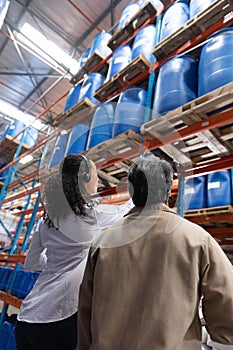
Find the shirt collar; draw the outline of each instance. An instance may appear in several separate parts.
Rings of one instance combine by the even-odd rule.
[[[173,209],[168,207],[166,204],[162,203],[158,203],[156,204],[152,204],[145,207],[136,207],[136,206],[131,209],[125,216],[127,216],[134,213],[136,214],[136,213],[140,214],[139,213],[146,210],[155,210],[168,212],[172,213],[176,215],[178,215],[178,213]]]

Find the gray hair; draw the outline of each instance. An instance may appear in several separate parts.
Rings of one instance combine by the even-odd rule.
[[[130,167],[128,176],[129,190],[130,195],[135,205],[135,206],[142,207],[153,204],[166,203],[168,200],[172,184],[173,178],[173,170],[171,165],[166,161],[152,155],[149,156],[141,157],[135,162]]]

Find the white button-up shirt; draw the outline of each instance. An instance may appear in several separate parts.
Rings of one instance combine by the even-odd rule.
[[[83,217],[78,217],[73,214],[71,214],[60,223],[59,230],[53,227],[49,228],[42,218],[39,224],[36,232],[35,232],[25,261],[24,268],[30,271],[35,271],[43,269],[31,292],[24,300],[19,311],[18,320],[34,323],[44,323],[58,321],[69,317],[78,311],[78,299],[79,289],[83,276],[90,244],[96,238],[103,228],[107,227],[123,217],[133,206],[131,199],[125,204],[117,206],[113,205],[99,205],[92,208],[87,208],[87,215]]]

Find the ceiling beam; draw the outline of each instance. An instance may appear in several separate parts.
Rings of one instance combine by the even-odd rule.
[[[38,12],[37,13],[35,9],[29,8],[27,6],[27,12],[33,17],[34,16],[47,26],[49,28],[72,46],[74,45],[74,41],[72,36],[67,32],[65,31],[49,19],[44,13],[42,14]],[[24,6],[24,4],[20,3],[22,2],[18,0],[13,0],[22,6],[23,8]],[[46,1],[45,4],[46,6]]]
[[[96,25],[100,24],[105,18],[105,17],[111,13],[112,8],[117,6],[122,0],[115,0],[112,5],[111,3],[102,14],[98,17],[96,21],[95,20]],[[78,50],[78,47],[92,32],[95,28],[91,27],[89,27],[89,29],[85,31],[83,35],[78,39],[77,40],[75,44],[75,46]]]
[[[25,76],[40,76],[48,78],[57,78],[61,76],[62,75],[58,74],[60,75],[56,74],[39,73],[33,72],[34,73],[19,72],[1,71],[0,71],[0,75],[8,75]]]
[[[27,11],[28,7],[32,1],[33,0],[27,0],[25,6],[24,4],[24,9],[23,7],[22,11],[20,11],[19,15],[16,21],[16,24],[20,23],[19,22],[22,18],[26,11]],[[6,38],[3,43],[0,49],[0,55],[1,55],[8,41],[8,39]]]

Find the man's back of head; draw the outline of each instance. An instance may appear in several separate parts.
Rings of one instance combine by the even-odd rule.
[[[166,161],[152,155],[149,156],[141,157],[135,162],[134,162],[130,168],[128,176],[129,188],[129,192],[135,205],[139,207],[144,207],[148,205],[162,203],[167,203],[171,188],[172,184],[173,176],[173,171],[171,165]]]

